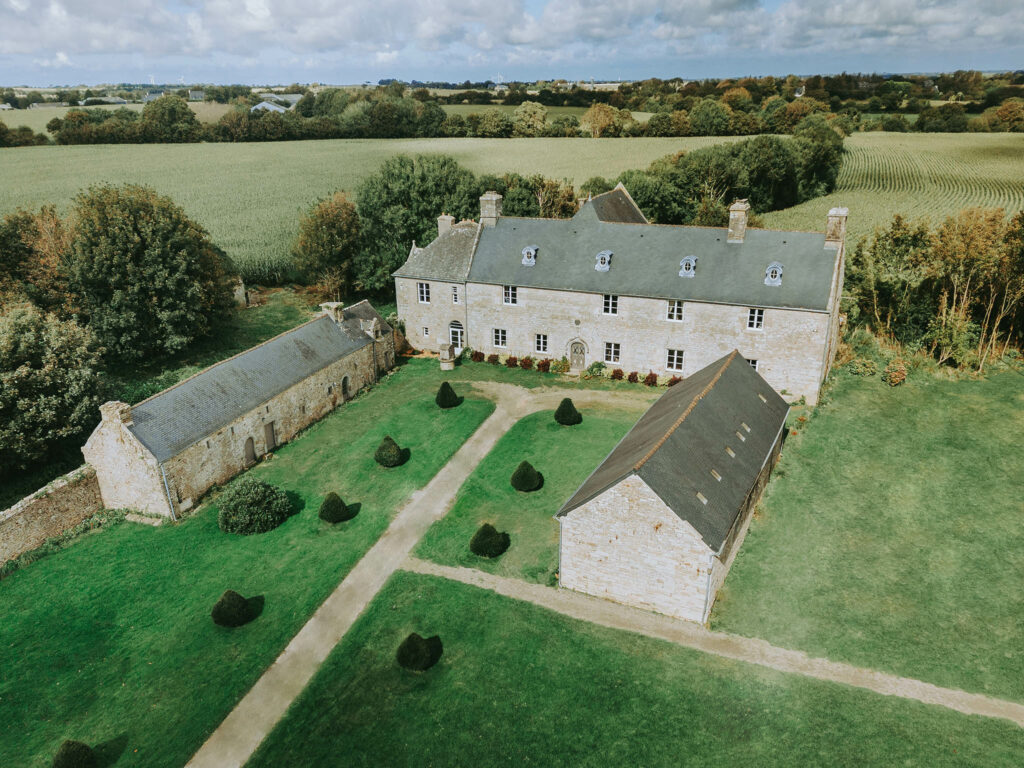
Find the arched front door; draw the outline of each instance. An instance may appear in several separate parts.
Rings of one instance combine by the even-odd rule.
[[[350,381],[348,376],[344,376],[341,385],[343,401],[349,399],[350,395]]]
[[[254,446],[254,441],[252,437],[248,437],[244,445],[244,458],[246,464],[251,464],[255,462],[256,458]]]
[[[464,328],[460,321],[452,321],[449,326],[449,331],[450,343],[456,348],[454,353],[460,354],[465,346]]]
[[[585,361],[586,351],[584,343],[577,341],[570,344],[570,368],[573,370],[583,370],[586,366]]]

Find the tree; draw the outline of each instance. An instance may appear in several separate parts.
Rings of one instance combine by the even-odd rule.
[[[807,199],[832,192],[835,188],[841,163],[843,148],[843,141],[822,114],[812,114],[801,121],[793,130],[793,147],[795,151],[799,169],[800,199]]]
[[[79,296],[90,328],[112,359],[127,361],[180,352],[196,339],[210,333],[216,321],[231,309],[235,270],[223,252],[211,243],[205,230],[188,218],[180,207],[146,186],[95,186],[75,198],[75,233],[71,248],[69,270],[71,287]]]
[[[728,107],[713,99],[703,99],[689,111],[689,120],[692,134],[700,136],[717,136],[728,135],[730,124],[730,115],[731,111]]]
[[[542,104],[532,101],[524,101],[515,109],[513,118],[514,126],[514,132],[515,136],[533,137],[542,135],[546,128],[547,116],[547,109]]]
[[[360,230],[360,221],[355,205],[349,201],[344,192],[340,191],[327,198],[320,199],[300,221],[298,237],[293,249],[294,262],[297,269],[308,281],[326,270],[336,270],[341,279],[341,294],[347,295],[351,277],[358,254]]]
[[[198,141],[202,127],[196,115],[185,100],[177,95],[167,94],[147,103],[143,108],[140,126],[141,137],[147,142],[174,143],[193,142]]]
[[[557,423],[564,426],[576,425],[582,422],[582,416],[576,408],[570,397],[565,397],[560,403],[554,414],[554,418]]]
[[[796,204],[799,199],[800,180],[797,154],[792,143],[775,136],[761,135],[744,142],[744,147],[740,154],[740,161],[747,169],[747,193],[754,211],[761,212],[775,210]]]
[[[683,221],[684,214],[679,205],[679,190],[660,175],[639,170],[629,170],[622,173],[617,180],[627,188],[631,196],[650,222],[660,224],[677,224]]]
[[[5,309],[0,316],[0,475],[27,468],[43,460],[68,441],[78,439],[95,424],[97,409],[101,401],[101,350],[90,332],[72,320],[63,321],[28,304],[22,304]]]
[[[617,109],[607,104],[595,103],[588,109],[580,119],[580,124],[585,130],[589,130],[594,139],[609,135],[617,136],[622,124],[622,119]]]
[[[250,622],[258,615],[262,607],[262,598],[254,598],[248,599],[233,590],[226,590],[211,610],[211,619],[219,626],[230,628],[238,627]]]
[[[429,638],[424,638],[416,633],[411,633],[400,645],[396,653],[396,660],[403,668],[419,672],[425,671],[436,664],[442,656],[443,646],[439,636],[433,636]]]
[[[292,506],[285,492],[278,487],[252,477],[244,477],[231,485],[217,500],[219,528],[224,532],[246,535],[268,532],[279,526],[288,518],[292,511]]]
[[[63,317],[68,317],[75,313],[76,300],[67,283],[66,263],[73,229],[59,217],[54,206],[46,206],[36,213],[19,210],[0,221],[0,291],[13,290],[44,310],[57,312]]]
[[[332,491],[327,494],[321,504],[319,511],[319,517],[326,522],[333,524],[351,519],[355,516],[357,509],[352,506],[346,505],[339,495]]]
[[[506,551],[510,544],[510,535],[506,532],[498,532],[490,523],[485,523],[474,535],[470,542],[470,549],[472,553],[482,557],[493,558],[498,557]]]
[[[579,204],[577,200],[574,188],[571,182],[567,180],[544,179],[541,183],[538,191],[539,207],[539,216],[546,218],[571,218],[578,210]]]

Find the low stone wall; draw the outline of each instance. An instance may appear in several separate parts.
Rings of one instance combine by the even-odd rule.
[[[99,511],[103,507],[95,471],[91,466],[85,465],[52,482],[8,509],[0,512],[0,563],[40,546],[48,538],[58,535]]]

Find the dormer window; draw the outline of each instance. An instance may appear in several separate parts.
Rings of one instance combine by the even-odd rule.
[[[605,250],[598,253],[596,256],[595,270],[605,272],[609,271],[610,267],[610,262],[613,255],[612,251]]]
[[[696,268],[697,258],[696,256],[688,256],[680,261],[680,267],[679,276],[690,278],[694,277]]]
[[[522,251],[522,265],[527,266],[534,266],[536,263],[536,259],[539,246],[535,245],[526,246]]]
[[[782,280],[783,266],[777,262],[772,262],[766,270],[764,284],[770,286],[781,286]]]

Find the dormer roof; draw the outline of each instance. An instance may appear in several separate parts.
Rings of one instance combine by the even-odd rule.
[[[421,248],[414,245],[407,260],[403,266],[393,273],[393,277],[419,278],[453,282],[465,282],[470,269],[479,228],[476,222],[469,220],[464,220],[452,226],[450,230],[439,236],[430,244]],[[516,251],[518,262],[523,247],[529,243],[524,243]]]

